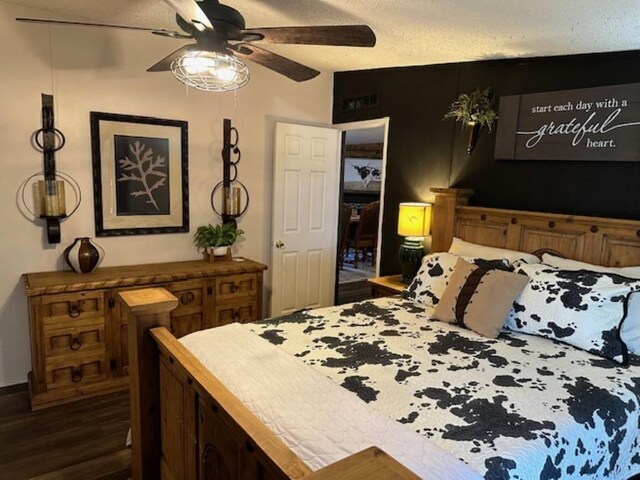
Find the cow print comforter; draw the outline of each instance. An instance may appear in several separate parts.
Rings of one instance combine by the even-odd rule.
[[[640,472],[640,357],[632,356],[626,367],[563,344],[542,338],[511,332],[492,340],[456,326],[430,320],[431,308],[397,297],[392,297],[305,312],[253,324],[253,331],[320,371],[379,411],[422,434],[467,463],[487,479],[628,478]]]

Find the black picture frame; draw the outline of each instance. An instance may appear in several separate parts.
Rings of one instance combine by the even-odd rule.
[[[188,121],[100,112],[90,112],[94,197],[95,234],[99,237],[112,236],[180,233],[189,232],[188,157]]]

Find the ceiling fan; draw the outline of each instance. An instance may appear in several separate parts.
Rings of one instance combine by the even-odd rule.
[[[321,72],[258,46],[257,42],[280,44],[321,45],[363,47],[373,47],[377,41],[374,32],[365,25],[246,28],[244,18],[238,11],[215,0],[165,0],[176,12],[176,21],[182,32],[133,26],[27,18],[15,18],[19,21],[35,23],[105,27],[149,31],[154,34],[177,39],[191,39],[196,41],[178,49],[148,69],[149,72],[171,71],[180,81],[196,89],[208,91],[228,91],[245,85],[249,79],[249,70],[242,60],[250,60],[298,82],[310,80]]]

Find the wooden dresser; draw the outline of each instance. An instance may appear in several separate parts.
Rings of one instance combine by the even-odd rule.
[[[29,375],[31,406],[35,410],[128,388],[128,353],[127,318],[122,312],[118,295],[121,291],[149,286],[162,286],[172,292],[179,300],[178,307],[171,313],[171,331],[177,338],[198,330],[236,322],[250,322],[260,319],[262,314],[262,282],[265,265],[248,260],[211,263],[195,261],[102,268],[90,274],[78,274],[68,271],[23,274],[25,292],[28,298],[31,343],[32,371]]]

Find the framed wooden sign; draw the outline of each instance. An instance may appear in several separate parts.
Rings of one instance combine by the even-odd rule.
[[[183,121],[95,112],[91,112],[91,126],[96,236],[105,236],[189,232],[188,185],[188,137],[187,122]]]
[[[501,97],[495,154],[496,159],[535,160],[640,161],[640,83]]]

